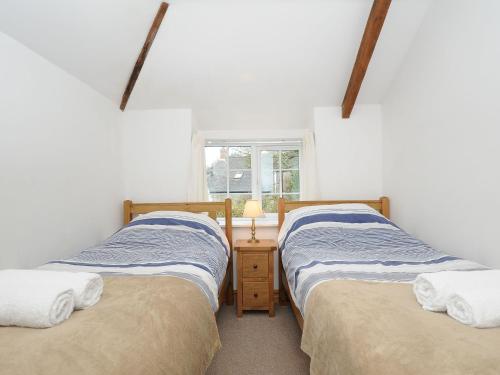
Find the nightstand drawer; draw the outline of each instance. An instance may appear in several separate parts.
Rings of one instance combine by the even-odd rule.
[[[243,262],[243,277],[246,278],[252,277],[259,278],[268,278],[268,254],[266,253],[264,254],[241,254]]]
[[[243,304],[244,308],[255,307],[265,307],[269,305],[269,286],[268,282],[243,282]]]

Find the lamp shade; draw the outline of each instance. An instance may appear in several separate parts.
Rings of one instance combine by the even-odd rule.
[[[251,218],[255,218],[259,217],[264,216],[264,214],[261,207],[261,202],[258,200],[247,200],[245,204],[243,215],[243,217]]]

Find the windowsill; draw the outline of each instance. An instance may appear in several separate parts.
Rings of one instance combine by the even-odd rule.
[[[256,218],[256,227],[278,227],[278,219],[277,215],[268,214],[268,216],[261,218]],[[233,216],[232,222],[233,228],[237,228],[241,227],[243,228],[247,227],[251,227],[252,219],[239,217],[235,218]],[[217,220],[219,224],[223,227],[225,226],[225,218],[218,218]]]

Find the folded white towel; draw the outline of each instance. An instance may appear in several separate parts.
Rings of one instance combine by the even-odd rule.
[[[475,288],[466,288],[462,290],[457,290],[449,299],[447,305],[447,313],[453,318],[464,324],[479,328],[488,328],[500,326],[500,283],[495,287],[483,288],[479,289]]]
[[[45,279],[42,275],[34,274],[29,277],[21,276],[14,270],[5,270],[0,272],[0,326],[19,326],[37,328],[47,328],[59,324],[68,318],[74,310],[74,300],[73,291],[70,287],[63,285],[58,285]]]
[[[73,289],[75,301],[75,310],[84,309],[93,306],[99,301],[103,291],[103,280],[101,276],[95,273],[79,272],[55,271],[39,271],[42,272],[52,272],[54,279],[61,277],[61,283],[69,283]]]
[[[500,270],[480,270],[478,271],[447,271],[432,273],[425,273],[418,275],[413,285],[413,289],[417,299],[424,309],[432,311],[447,311],[446,304],[453,293],[460,288],[484,288],[493,285],[500,285]]]
[[[99,300],[103,291],[103,280],[101,276],[95,273],[59,271],[39,270],[16,270],[20,276],[25,274],[27,278],[35,272],[39,273],[40,277],[44,277],[47,281],[51,281],[59,285],[69,286],[73,290],[75,302],[75,309],[79,310],[87,308],[96,304]]]

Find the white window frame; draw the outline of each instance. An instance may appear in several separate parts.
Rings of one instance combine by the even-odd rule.
[[[260,155],[262,151],[299,150],[299,168],[300,188],[298,194],[302,196],[302,166],[303,144],[302,139],[286,139],[282,140],[207,140],[204,147],[251,147],[252,199],[262,200],[261,178],[262,164],[261,166],[262,159]],[[227,175],[226,188],[226,196],[230,195],[229,186],[230,174],[229,163],[227,163],[226,171]],[[267,213],[272,222],[277,221],[277,213]],[[279,196],[283,196],[283,185],[281,180]],[[280,177],[282,172],[281,165],[281,159],[280,162]],[[284,193],[286,194],[296,194],[298,193]],[[275,195],[273,194],[264,194],[267,195]]]

